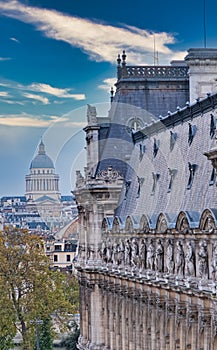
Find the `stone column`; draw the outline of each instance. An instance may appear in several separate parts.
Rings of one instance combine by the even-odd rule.
[[[104,350],[109,349],[110,340],[109,329],[109,299],[108,295],[109,291],[109,285],[107,280],[104,281],[103,294],[103,299],[104,317],[104,335],[105,345]]]
[[[198,347],[200,349],[204,349],[204,350],[213,348],[212,347],[212,341],[211,322],[211,316],[210,309],[207,309],[201,308],[199,312],[198,333],[198,340],[199,338]]]
[[[164,348],[169,350],[170,348],[170,344],[171,340],[170,339],[171,337],[175,337],[175,334],[171,334],[171,330],[172,332],[174,328],[171,328],[175,326],[171,326],[175,323],[175,315],[176,305],[175,300],[171,297],[169,293],[168,293],[166,301],[165,320],[164,332],[165,336],[164,334],[163,350]]]
[[[157,297],[157,312],[156,316],[157,318],[157,322],[156,322],[159,333],[158,347],[160,350],[164,350],[165,348],[165,332],[166,314],[166,301],[164,296],[161,296]]]
[[[184,348],[185,350],[186,344],[187,331],[186,314],[186,304],[184,301],[178,300],[176,302],[176,316],[175,314],[176,319],[177,339],[180,339],[179,344],[180,344],[180,348]]]
[[[197,349],[198,347],[198,322],[199,318],[198,317],[199,315],[197,306],[193,304],[188,304],[187,309],[187,327],[188,325],[187,347],[191,345],[192,350],[193,349]]]
[[[128,305],[127,300],[127,295],[128,291],[127,284],[126,280],[124,280],[122,288],[122,295],[121,308],[122,320],[121,325],[122,343],[122,349],[128,349],[128,335],[127,328],[128,330],[127,322],[128,324],[127,315],[127,309]]]
[[[129,327],[129,350],[134,350],[135,346],[134,340],[135,341],[134,337],[135,331],[135,321],[134,316],[135,318],[134,302],[133,297],[134,299],[134,289],[131,285],[128,290],[128,298],[129,307],[128,305],[129,315],[128,313],[129,324],[128,329]]]

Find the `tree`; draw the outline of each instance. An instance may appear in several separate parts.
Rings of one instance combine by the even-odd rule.
[[[51,318],[46,318],[48,319],[42,320],[42,324],[39,327],[39,332],[40,336],[39,341],[39,346],[40,350],[53,350],[53,346],[52,329],[52,323]],[[35,350],[37,350],[36,348],[35,346]]]
[[[16,319],[15,319],[13,311],[13,308],[8,295],[5,289],[5,287],[0,278],[0,319],[1,317],[0,324],[0,350],[5,350],[9,349],[12,344],[13,339],[16,333],[16,329],[14,324]]]
[[[69,297],[65,292],[67,283],[64,275],[58,272],[51,271],[48,258],[44,255],[44,245],[42,240],[37,236],[29,234],[27,231],[14,228],[5,228],[4,232],[0,232],[0,286],[4,287],[4,293],[0,295],[0,304],[5,305],[0,310],[0,331],[8,321],[12,327],[8,327],[11,332],[5,331],[4,338],[14,336],[15,328],[21,333],[23,342],[23,350],[29,350],[33,348],[33,342],[35,338],[35,320],[41,319],[42,321],[50,319],[51,315],[62,320],[69,314],[77,312],[77,307],[70,302]]]
[[[77,344],[80,333],[79,327],[78,327],[77,323],[74,323],[73,332],[70,332],[70,334],[64,338],[60,345],[66,348],[66,350],[77,350]]]

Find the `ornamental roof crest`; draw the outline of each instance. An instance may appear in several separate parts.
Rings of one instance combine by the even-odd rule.
[[[117,180],[123,180],[123,178],[120,173],[111,166],[108,166],[108,168],[100,171],[97,176],[97,179],[102,180],[106,181],[104,182],[110,182],[108,183],[115,182]]]

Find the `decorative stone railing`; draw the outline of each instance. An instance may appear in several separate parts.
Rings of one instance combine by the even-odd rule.
[[[148,78],[159,79],[188,79],[188,67],[182,66],[125,66],[123,67],[119,67],[118,75],[118,79],[125,78],[123,79],[130,78],[143,78],[150,79]]]
[[[113,273],[141,278],[148,280],[161,281],[164,283],[170,283],[178,285],[182,285],[186,288],[195,288],[201,290],[206,290],[216,294],[217,290],[217,237],[214,231],[208,234],[201,232],[196,235],[188,234],[167,234],[169,233],[151,235],[151,232],[145,234],[137,235],[104,234],[102,243],[98,248],[89,246],[80,247],[78,264],[88,269],[91,268],[109,273]]]

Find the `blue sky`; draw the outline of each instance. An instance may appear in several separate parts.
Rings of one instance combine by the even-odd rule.
[[[21,0],[0,0],[0,162],[1,166],[0,179],[0,195],[21,195],[25,193],[25,176],[28,172],[29,165],[42,135],[46,145],[48,153],[56,162],[56,169],[61,177],[61,192],[68,195],[73,185],[73,174],[84,154],[82,141],[84,136],[82,129],[85,123],[86,104],[98,105],[99,113],[104,114],[109,107],[109,91],[115,80],[117,55],[126,49],[128,64],[153,64],[153,53],[154,41],[159,57],[159,64],[168,64],[173,59],[183,59],[189,47],[204,47],[203,9],[205,0],[184,0],[176,2],[169,0],[139,0],[135,2],[124,0],[109,1],[95,0]],[[217,37],[216,20],[217,4],[216,0],[206,0],[206,19],[207,47],[216,47]]]

